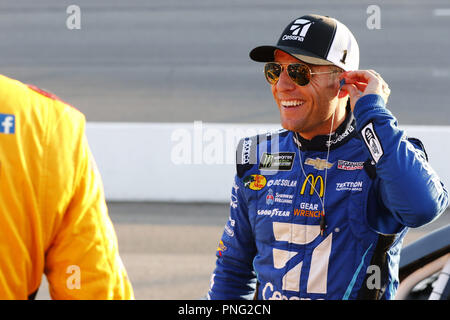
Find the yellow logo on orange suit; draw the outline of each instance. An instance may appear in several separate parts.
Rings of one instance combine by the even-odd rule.
[[[324,191],[324,182],[322,176],[319,175],[315,178],[313,174],[309,174],[306,178],[302,186],[300,194],[302,195],[306,192],[305,191],[307,184],[310,188],[310,195],[314,195],[314,190],[318,191],[320,197],[323,197]],[[316,188],[317,183],[320,179],[320,190],[319,192]]]
[[[253,174],[244,178],[244,186],[252,190],[256,190],[256,191],[260,190],[266,186],[267,181],[264,175]]]

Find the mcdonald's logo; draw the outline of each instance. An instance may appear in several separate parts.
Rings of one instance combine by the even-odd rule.
[[[313,195],[315,190],[317,191],[316,186],[319,180],[320,180],[320,192],[318,192],[319,196],[323,198],[324,190],[324,182],[322,176],[319,175],[315,178],[313,174],[309,174],[303,183],[300,194],[303,195],[308,184],[310,187],[310,195]]]

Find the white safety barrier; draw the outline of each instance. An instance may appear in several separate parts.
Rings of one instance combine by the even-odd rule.
[[[242,137],[279,129],[280,124],[224,124],[196,122],[192,123],[114,123],[88,122],[86,131],[90,145],[103,179],[106,197],[110,201],[158,201],[201,202],[229,202],[235,169],[235,150],[238,140]],[[450,185],[450,167],[449,163],[450,151],[450,126],[402,126],[409,136],[420,138],[425,146],[432,165],[446,185]]]

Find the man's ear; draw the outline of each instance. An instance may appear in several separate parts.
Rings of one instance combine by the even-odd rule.
[[[340,99],[345,97],[349,95],[349,93],[345,90],[341,88],[338,94],[338,98]]]

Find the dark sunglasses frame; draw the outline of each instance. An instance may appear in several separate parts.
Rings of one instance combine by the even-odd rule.
[[[305,64],[301,63],[291,63],[287,65],[286,69],[288,75],[293,82],[300,86],[306,86],[310,81],[312,75],[317,74],[325,74],[340,73],[340,71],[318,72],[312,72],[309,66]],[[284,68],[282,63],[275,62],[267,62],[264,67],[264,71],[265,77],[269,84],[273,85],[277,83],[282,72]]]

